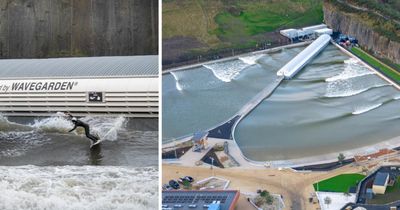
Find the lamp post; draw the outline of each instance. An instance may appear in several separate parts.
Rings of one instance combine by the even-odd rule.
[[[214,160],[214,158],[212,157],[210,157],[211,161],[211,165],[212,175],[214,176],[213,166]]]

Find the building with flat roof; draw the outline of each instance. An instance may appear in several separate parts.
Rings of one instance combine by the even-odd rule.
[[[6,59],[0,60],[0,114],[7,116],[48,116],[58,112],[69,112],[77,116],[92,115],[121,115],[135,117],[158,117],[158,56],[154,55],[146,56],[128,56],[94,57],[57,58],[43,59]]]
[[[199,191],[191,190],[193,191],[176,190],[172,190],[168,191],[162,191],[162,210],[186,209],[201,210],[209,209],[230,210],[234,209],[239,198],[239,191],[235,190],[209,191]]]
[[[372,191],[376,194],[385,194],[386,189],[389,179],[389,175],[388,173],[378,172],[375,177],[372,188]]]
[[[327,25],[323,24],[318,24],[320,25],[315,25],[306,27],[299,29],[293,29],[293,28],[281,30],[280,33],[282,35],[293,41],[301,39],[304,39],[315,38],[315,36],[325,34],[331,35],[332,34],[332,30],[327,28]]]

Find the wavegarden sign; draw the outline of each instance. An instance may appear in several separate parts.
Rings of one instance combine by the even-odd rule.
[[[39,92],[54,91],[68,91],[72,90],[78,85],[78,81],[14,81],[12,82],[0,83],[0,92],[30,92],[35,91]]]

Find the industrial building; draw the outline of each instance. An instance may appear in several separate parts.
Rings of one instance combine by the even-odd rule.
[[[317,25],[306,27],[299,29],[285,29],[280,31],[280,34],[286,37],[293,42],[294,41],[313,39],[323,34],[332,35],[333,31],[327,27],[328,26],[324,24],[320,24],[318,25]]]
[[[149,56],[125,56],[103,57],[62,58],[40,59],[6,59],[0,60],[0,114],[7,116],[48,116],[58,112],[69,112],[77,116],[94,115],[122,115],[130,117],[158,117],[158,56]]]
[[[203,191],[193,190],[189,191],[177,190],[172,190],[168,191],[162,191],[162,209],[167,210],[184,209],[203,210],[207,209],[210,210],[232,210],[234,209],[239,198],[239,191],[235,190],[209,191]]]

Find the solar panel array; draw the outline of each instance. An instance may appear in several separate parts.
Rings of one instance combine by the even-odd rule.
[[[186,209],[191,205],[193,205],[189,208],[194,210],[199,209],[204,209],[204,205],[207,205],[219,201],[221,206],[221,210],[228,210],[234,201],[237,191],[230,191],[232,190],[226,191],[185,191],[179,190],[181,191],[163,191],[162,196],[162,204],[168,206],[166,209],[170,208],[175,209]],[[175,206],[182,206],[183,207],[177,207]],[[195,203],[196,207],[193,206]]]
[[[184,195],[180,196],[167,196],[163,197],[163,203],[170,203],[189,204],[193,204],[201,202],[207,203],[211,203],[214,201],[220,201],[221,203],[225,203],[228,197],[227,195],[198,195],[200,196],[189,195],[187,196]]]

